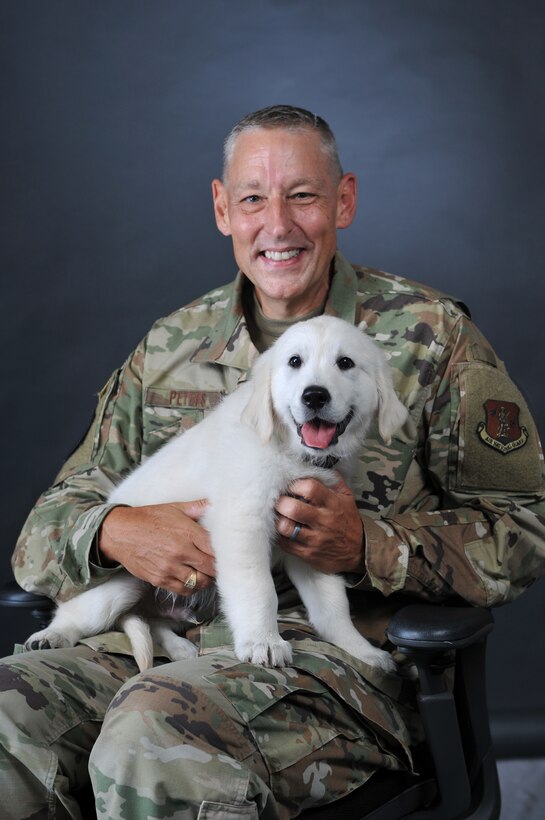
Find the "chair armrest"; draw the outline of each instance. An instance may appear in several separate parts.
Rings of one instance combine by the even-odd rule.
[[[422,650],[445,651],[465,648],[483,640],[493,628],[494,622],[491,614],[487,609],[468,607],[456,607],[421,605],[410,605],[398,611],[389,622],[387,633],[389,640],[402,651]]]
[[[499,788],[489,729],[485,677],[485,656],[486,638],[495,623],[491,614],[487,609],[459,606],[417,605],[406,606],[393,616],[386,631],[389,640],[401,651],[408,655],[417,667],[419,679],[418,704],[436,774],[439,791],[438,802],[413,816],[419,820],[434,820],[447,817],[481,817],[479,813],[473,814],[472,798],[475,783],[479,780],[488,813],[481,815],[492,818],[499,817]],[[455,666],[454,689],[451,677],[444,674],[447,668]]]
[[[23,590],[15,581],[10,581],[0,588],[0,606],[4,606],[31,609],[43,611],[51,611],[54,606],[54,602],[46,596]]]
[[[16,582],[12,580],[0,587],[0,607],[8,607],[29,610],[32,617],[39,622],[40,628],[45,628],[50,621],[52,612],[55,606],[54,602],[46,596],[23,590]]]

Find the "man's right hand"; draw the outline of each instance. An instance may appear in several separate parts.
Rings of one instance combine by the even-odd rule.
[[[98,534],[98,546],[101,554],[109,561],[121,564],[133,575],[157,587],[161,587],[181,595],[186,595],[212,585],[215,579],[215,564],[208,531],[197,522],[206,509],[206,499],[197,501],[152,505],[137,507],[115,507],[105,518]],[[190,587],[184,584],[196,571],[196,584]]]

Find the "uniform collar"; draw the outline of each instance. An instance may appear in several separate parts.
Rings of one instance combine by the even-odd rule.
[[[245,372],[251,369],[255,360],[259,354],[250,337],[243,311],[243,291],[248,281],[240,270],[234,281],[228,288],[228,299],[223,318],[213,330],[202,341],[192,358],[195,363],[213,363],[238,369]],[[340,317],[354,324],[356,308],[357,277],[350,264],[338,250],[334,259],[334,272],[324,310],[325,314]]]

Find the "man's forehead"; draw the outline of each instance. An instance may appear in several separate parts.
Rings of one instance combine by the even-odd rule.
[[[292,177],[288,174],[283,177],[281,181],[281,188],[288,190],[299,188],[310,188],[320,190],[326,186],[326,181],[318,176],[307,175],[295,176]],[[237,179],[233,179],[229,186],[234,193],[245,191],[257,191],[262,190],[264,186],[268,185],[269,180],[257,177],[247,177],[242,176]]]
[[[283,177],[290,178],[290,185],[305,184],[323,184],[330,175],[330,163],[319,136],[309,129],[257,128],[244,131],[238,135],[228,166],[227,178],[231,177],[232,186],[257,187],[263,182],[263,174],[273,169],[275,173],[281,172]]]

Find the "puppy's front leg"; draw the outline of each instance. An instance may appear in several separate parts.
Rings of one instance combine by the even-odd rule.
[[[394,672],[396,668],[395,662],[389,653],[373,646],[355,628],[350,618],[349,604],[343,579],[336,575],[327,575],[316,570],[295,556],[287,555],[284,559],[285,567],[288,575],[296,587],[307,610],[310,621],[322,638],[345,650],[355,657],[386,672]]]
[[[210,528],[216,556],[217,582],[222,604],[222,608],[233,634],[235,653],[240,660],[267,666],[288,666],[293,655],[289,643],[282,639],[278,631],[277,618],[278,601],[270,569],[270,535],[264,524],[262,518],[243,529],[233,527],[232,521],[215,521]]]

